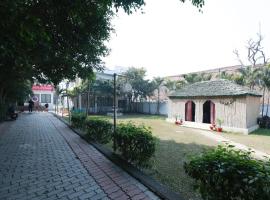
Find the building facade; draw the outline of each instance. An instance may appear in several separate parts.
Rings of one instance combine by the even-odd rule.
[[[261,95],[255,92],[227,80],[215,80],[213,81],[205,81],[189,85],[169,95],[169,106],[168,120],[173,121],[177,118],[183,120],[185,125],[198,128],[209,129],[210,124],[217,124],[218,120],[222,122],[222,128],[226,131],[239,132],[247,134],[258,128],[257,121],[260,111],[260,101]]]
[[[54,108],[54,93],[55,91],[53,86],[51,85],[46,85],[36,84],[32,86],[32,90],[33,94],[32,99],[34,102],[34,109],[39,109],[43,108],[47,103],[49,105],[48,109],[51,110]]]

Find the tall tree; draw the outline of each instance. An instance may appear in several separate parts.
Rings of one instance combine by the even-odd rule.
[[[160,114],[160,95],[161,85],[162,87],[164,83],[164,79],[160,77],[155,77],[153,80],[154,85],[156,90],[157,90],[157,109],[156,114]]]
[[[169,91],[174,90],[180,89],[186,84],[185,80],[178,80],[174,81],[169,79],[165,79],[167,80],[164,80],[164,86],[166,86]]]
[[[131,85],[132,87],[132,102],[139,100],[139,98],[143,96],[144,95],[143,88],[144,90],[144,85],[142,84],[144,81],[146,75],[146,71],[144,68],[140,68],[130,67],[127,71],[123,73],[124,77],[125,80],[126,78]]]
[[[57,85],[61,80],[66,79],[72,80],[78,77],[85,78],[95,70],[99,70],[103,68],[102,58],[108,54],[108,49],[105,44],[110,38],[110,34],[113,30],[111,20],[120,8],[129,14],[141,8],[145,4],[145,0],[100,0],[96,1],[88,0],[80,0],[76,1],[64,0],[57,1],[51,0],[0,0],[0,45],[0,100],[1,106],[5,100],[5,96],[9,96],[10,86],[19,87],[23,86],[19,84],[15,86],[14,82],[19,83],[36,80],[40,82],[51,82]],[[190,0],[192,4],[201,9],[204,4],[204,0]],[[186,2],[184,0],[179,1]]]
[[[186,81],[188,84],[192,84],[198,82],[211,80],[212,76],[211,74],[207,73],[189,73],[191,74],[186,74],[184,77]]]
[[[248,53],[247,57],[250,64],[249,66],[245,66],[242,61],[240,57],[239,53],[236,49],[234,52],[236,56],[242,67],[239,71],[241,72],[241,78],[243,82],[243,84],[248,86],[251,88],[249,89],[254,89],[256,85],[261,86],[263,91],[262,116],[264,112],[265,96],[266,86],[262,80],[261,78],[264,77],[264,72],[259,67],[258,69],[258,65],[264,68],[267,64],[268,60],[263,49],[262,42],[263,38],[261,34],[262,33],[258,33],[256,39],[250,39],[247,44],[247,49]]]

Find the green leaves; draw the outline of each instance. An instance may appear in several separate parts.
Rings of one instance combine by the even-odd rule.
[[[107,120],[104,119],[94,118],[91,117],[87,119],[85,123],[86,124],[87,132],[88,135],[91,140],[93,140],[102,144],[105,144],[111,141],[112,137],[112,133],[113,133],[112,129],[113,127],[111,123]]]
[[[146,127],[142,125],[141,126],[137,126],[131,123],[127,123],[129,124],[120,124],[117,128],[115,136],[116,147],[121,153],[124,159],[136,165],[141,166],[147,166],[148,164],[149,159],[152,157],[155,152],[156,144],[156,140],[154,136],[153,138],[150,128]]]
[[[232,200],[236,199],[241,200],[261,200],[270,199],[270,161],[263,161],[257,160],[251,157],[250,152],[245,152],[233,149],[233,146],[218,146],[217,148],[206,152],[201,155],[192,158],[190,162],[184,164],[184,166],[186,173],[195,179],[200,192],[201,192],[203,199],[212,200]]]
[[[85,126],[86,114],[84,113],[80,113],[72,112],[71,118],[72,126],[76,128],[81,128],[82,130]]]

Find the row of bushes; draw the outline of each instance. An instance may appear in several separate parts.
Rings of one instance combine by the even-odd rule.
[[[190,176],[196,180],[196,186],[204,200],[270,200],[270,160],[261,161],[253,158],[250,152],[241,151],[236,149],[230,145],[225,146],[218,146],[217,148],[209,150],[193,157],[187,162],[184,165],[185,172]],[[72,117],[72,122],[76,125],[86,128],[89,137],[93,140],[102,143],[107,143],[115,139],[116,148],[121,154],[124,159],[136,165],[143,166],[147,163],[155,151],[155,139],[152,135],[151,131],[148,127],[142,126],[137,126],[131,123],[117,125],[116,134],[113,134],[113,126],[109,121],[97,118],[90,118],[74,115]],[[79,123],[80,119],[84,121]]]
[[[73,113],[71,118],[72,126],[78,128],[85,129],[89,138],[94,141],[104,144],[114,141],[116,149],[121,155],[124,159],[133,164],[139,166],[147,166],[150,159],[154,154],[156,145],[156,140],[151,131],[150,128],[142,125],[138,126],[135,125],[130,122],[126,124],[119,124],[116,129],[116,133],[113,133],[113,125],[109,120],[93,117],[86,118],[86,115],[81,113]]]
[[[251,155],[251,152],[244,152],[239,150],[235,150],[232,146],[220,146],[215,149],[202,153],[204,154],[195,156],[190,162],[184,164],[184,166],[186,173],[196,180],[196,185],[204,200],[263,200],[270,199],[270,161],[262,161],[254,159]]]

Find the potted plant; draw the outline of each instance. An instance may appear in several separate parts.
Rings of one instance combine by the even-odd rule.
[[[178,117],[179,116],[175,115],[175,124],[178,125]]]
[[[217,121],[218,125],[217,130],[218,132],[222,132],[222,127],[221,126],[224,121],[222,119],[218,118]]]
[[[182,125],[183,122],[182,119],[178,120],[178,118],[181,118],[177,116],[179,115],[176,115],[175,118],[176,118],[175,123],[177,125]]]
[[[210,126],[211,131],[212,130],[215,130],[216,128],[216,124],[214,123],[213,122]]]

